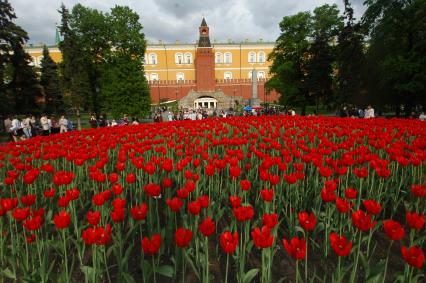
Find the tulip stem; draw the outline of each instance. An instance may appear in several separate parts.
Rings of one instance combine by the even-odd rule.
[[[309,234],[306,230],[306,248],[305,265],[305,282],[308,282],[307,277],[308,279],[308,250],[309,244],[308,246],[309,240]]]
[[[354,268],[352,271],[351,277],[349,282],[355,282],[355,278],[357,270],[357,268],[359,257],[361,246],[362,234],[363,233],[359,232],[359,237],[358,248],[356,257],[355,261]]]
[[[156,283],[156,270],[155,266],[154,255],[151,257],[152,261],[152,265],[153,275],[154,283]]]
[[[296,276],[295,280],[296,278],[295,282],[298,283],[299,275],[298,277],[299,273],[299,260],[296,260]]]
[[[205,265],[206,263],[205,270],[205,278],[204,282],[209,282],[209,250],[208,241],[208,237],[205,237],[205,248],[206,260]]]
[[[384,272],[383,279],[383,283],[385,283],[385,281],[387,273],[388,263],[390,252],[393,242],[392,240],[389,246],[387,251],[387,255],[386,259]]]
[[[65,276],[66,282],[69,282],[68,269],[67,251],[66,239],[65,230],[66,229],[62,229],[62,236],[64,252],[64,258],[65,272]]]
[[[228,281],[228,277],[229,263],[229,255],[227,252],[226,266],[225,281],[225,283],[229,282]]]

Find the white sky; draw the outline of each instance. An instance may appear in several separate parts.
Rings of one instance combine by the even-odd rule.
[[[51,0],[9,0],[18,18],[16,22],[28,32],[30,39],[30,43],[40,43],[53,44],[55,40],[55,23],[60,23],[60,16],[57,11],[62,3],[70,10],[77,2],[85,6],[105,11],[116,5],[128,6],[139,14],[141,23],[144,27],[143,31],[150,42],[162,41],[172,43],[177,40],[181,42],[194,43],[198,37],[198,28],[204,15],[210,28],[210,36],[212,41],[225,42],[229,39],[236,42],[245,40],[256,41],[261,38],[265,41],[275,41],[279,34],[278,24],[284,16],[291,15],[303,11],[311,11],[316,7],[326,3],[330,4],[337,3],[342,12],[343,0],[225,0],[114,0],[65,0],[61,1]],[[352,0],[355,16],[359,19],[364,11],[363,0]]]

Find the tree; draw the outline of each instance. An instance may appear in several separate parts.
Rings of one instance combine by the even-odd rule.
[[[62,3],[59,13],[61,14],[61,21],[60,32],[63,38],[59,45],[62,55],[62,61],[59,66],[60,72],[60,81],[64,94],[64,98],[68,105],[77,112],[77,129],[81,129],[80,114],[81,109],[87,108],[86,103],[92,92],[87,68],[88,66],[87,60],[82,56],[83,50],[79,44],[78,39],[74,31],[69,28],[69,11]]]
[[[367,59],[371,68],[370,80],[368,85],[371,92],[375,94],[376,99],[394,105],[398,115],[402,105],[405,107],[406,114],[409,115],[414,106],[419,105],[426,106],[425,94],[426,90],[426,70],[424,66],[426,62],[426,37],[426,25],[424,19],[426,15],[426,0],[397,0],[393,1],[381,0],[366,0],[367,9],[363,17],[363,24],[369,31],[370,38]]]
[[[31,57],[24,51],[22,46],[28,41],[28,35],[21,27],[12,22],[16,17],[12,7],[7,0],[2,0],[0,3],[0,94],[0,106],[2,113],[6,113],[14,111],[26,112],[34,110],[34,105],[36,98],[39,94],[38,84],[34,70],[30,65],[31,61]],[[14,106],[18,106],[17,110]]]
[[[279,25],[281,33],[276,42],[276,45],[272,52],[269,56],[269,60],[273,61],[270,68],[271,78],[266,85],[268,89],[275,89],[281,94],[280,99],[280,103],[284,105],[290,104],[302,107],[302,115],[305,111],[306,105],[312,101],[308,91],[308,87],[306,82],[307,74],[307,65],[309,61],[309,49],[310,45],[309,38],[312,33],[312,19],[309,12],[300,12],[298,14],[284,17]]]
[[[146,47],[146,43],[139,20],[139,16],[127,7],[121,7],[117,6],[111,10],[111,14],[107,14],[108,24],[110,28],[110,36],[109,40],[112,46],[107,50],[112,50],[105,59],[106,62],[101,85],[101,90],[103,97],[103,110],[108,112],[117,117],[125,113],[134,116],[142,116],[147,114],[150,109],[150,100],[149,89],[144,75],[144,71],[142,62]]]
[[[25,51],[20,43],[14,43],[12,46],[13,53],[11,56],[10,62],[13,70],[12,73],[12,80],[8,85],[8,89],[14,97],[14,110],[18,113],[39,112],[39,102],[42,98],[41,87],[39,83],[37,75],[34,69],[31,65],[32,60],[30,55]]]
[[[44,111],[47,113],[57,113],[63,111],[63,105],[62,94],[60,90],[57,64],[51,58],[47,47],[44,45],[43,52],[43,58],[41,61],[41,76],[40,83],[43,87],[43,92],[45,100]]]
[[[313,24],[312,35],[313,41],[309,49],[309,61],[307,65],[307,84],[309,91],[315,102],[317,113],[320,101],[327,105],[332,100],[333,96],[332,84],[333,86],[333,73],[335,68],[334,64],[336,56],[336,47],[335,49],[336,38],[343,26],[342,18],[339,15],[339,11],[336,4],[331,6],[326,4],[316,8],[312,18],[312,26]]]
[[[345,24],[338,37],[337,60],[338,73],[337,78],[337,96],[339,104],[351,103],[358,104],[363,103],[367,103],[367,101],[362,99],[362,88],[364,79],[363,75],[363,69],[365,65],[365,59],[363,43],[363,35],[360,22],[355,23],[354,12],[349,0],[344,0],[344,4],[345,8],[344,12],[345,20]]]

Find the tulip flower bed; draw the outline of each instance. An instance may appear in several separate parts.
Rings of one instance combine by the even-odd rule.
[[[197,121],[184,121],[86,130],[45,137],[38,137],[23,142],[0,146],[0,282],[170,282],[419,282],[424,279],[425,205],[426,123],[410,120],[274,117],[243,117]]]

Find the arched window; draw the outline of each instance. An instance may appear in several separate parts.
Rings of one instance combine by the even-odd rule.
[[[192,62],[192,54],[190,53],[185,53],[185,63],[187,64],[191,64]]]
[[[227,65],[228,64],[232,63],[232,54],[230,52],[227,52],[226,54],[225,52],[224,61]]]
[[[149,56],[149,64],[156,65],[157,63],[157,55],[155,53],[151,53]]]
[[[176,53],[175,56],[175,63],[178,64],[182,64],[183,62],[183,57],[182,53]]]
[[[232,79],[232,72],[225,72],[224,74],[224,78],[225,80],[229,80]]]
[[[221,64],[223,61],[222,53],[218,52],[215,54],[215,63],[217,64]]]
[[[251,63],[255,63],[256,61],[256,53],[254,52],[249,52],[248,57],[248,62]]]
[[[258,62],[260,63],[264,63],[265,61],[265,53],[262,51],[258,53]]]
[[[263,71],[259,71],[257,74],[258,79],[265,79],[265,72]]]
[[[179,71],[176,75],[177,82],[178,81],[183,81],[184,79],[184,73],[180,72]]]
[[[154,73],[151,73],[150,76],[150,80],[153,81],[158,81],[159,79],[159,78],[158,74]]]

